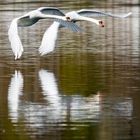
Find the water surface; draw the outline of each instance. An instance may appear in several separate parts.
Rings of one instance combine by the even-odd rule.
[[[53,1],[42,1],[36,2],[28,1],[0,1],[0,70],[0,139],[5,140],[54,140],[132,140],[136,140],[140,139],[140,113],[139,109],[140,103],[139,101],[140,97],[140,36],[139,32],[140,26],[139,8],[138,1],[131,2],[127,1],[124,3],[120,1],[89,1],[82,0],[80,1]],[[84,32],[76,33],[63,28],[59,32],[55,51],[42,57],[38,53],[38,47],[40,44],[42,36],[45,30],[53,22],[48,20],[41,21],[35,25],[28,28],[18,28],[25,50],[21,59],[16,61],[10,48],[7,34],[8,28],[12,19],[38,7],[47,5],[60,7],[65,12],[72,9],[77,10],[81,8],[93,8],[108,12],[119,13],[126,13],[131,11],[135,14],[124,20],[108,18],[102,18],[105,22],[105,28],[100,28],[88,22],[83,22],[77,23],[83,28]]]

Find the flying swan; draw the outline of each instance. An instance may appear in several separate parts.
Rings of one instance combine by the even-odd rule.
[[[70,12],[68,16],[68,12],[67,15],[66,15],[57,8],[51,7],[41,7],[28,13],[18,18],[13,19],[12,21],[8,32],[9,40],[11,43],[11,47],[13,52],[15,56],[15,60],[20,58],[23,52],[23,46],[18,34],[18,27],[23,27],[30,26],[34,24],[40,20],[40,19],[51,18],[55,20],[56,21],[61,24],[61,26],[69,28],[74,31],[81,31],[81,28],[77,26],[74,22],[77,21],[82,20],[86,20],[94,23],[103,27],[104,26],[102,21],[94,19],[84,17],[80,16],[76,16],[74,13],[74,16],[75,21],[70,19],[70,17],[71,15],[72,17],[74,12]],[[56,34],[57,37],[57,28],[55,29],[54,27],[53,31],[55,35],[51,38],[54,38]],[[54,50],[53,49],[49,49],[48,53],[49,52]],[[43,45],[44,47],[44,43],[42,41]],[[52,43],[53,44],[56,42]],[[42,48],[41,46],[40,48]],[[73,14],[70,14],[71,13]]]
[[[34,24],[40,20],[41,19],[51,18],[55,20],[65,27],[69,28],[74,31],[79,31],[81,30],[77,25],[72,22],[70,22],[66,19],[65,14],[58,9],[53,7],[41,7],[28,13],[20,17],[13,19],[9,28],[8,32],[9,40],[11,43],[11,47],[13,52],[15,56],[15,60],[21,57],[21,56],[23,52],[23,48],[22,43],[19,37],[18,32],[18,27],[23,27],[30,26]]]
[[[94,22],[96,24],[102,26],[100,27],[104,27],[104,24],[102,20],[98,20],[91,18],[88,17],[93,17],[108,16],[116,18],[125,18],[131,15],[132,13],[130,12],[126,14],[119,15],[115,14],[107,13],[101,11],[86,9],[82,9],[78,11],[74,11],[66,13],[66,15],[65,15],[67,20],[76,23],[74,22],[85,20],[83,21],[87,21]],[[58,29],[63,27],[65,27],[61,25],[61,23],[54,21],[52,25],[46,30],[43,36],[41,44],[39,48],[39,52],[42,56],[43,55],[47,54],[54,50],[55,46],[55,42],[57,38],[57,35]]]
[[[55,21],[48,30],[47,29],[43,37],[42,42],[39,48],[39,51],[41,55],[47,54],[48,53],[54,50],[55,42],[57,35],[58,29],[62,27],[66,27],[69,28],[74,31],[81,31],[81,28],[76,25],[75,22],[79,21],[83,21],[83,20],[92,22],[102,27],[104,27],[104,25],[103,21],[87,17],[85,16],[96,15],[105,15],[113,17],[123,18],[127,17],[132,14],[130,13],[126,14],[119,16],[121,15],[115,15],[102,12],[98,11],[82,9],[83,10],[69,12],[65,14],[58,9],[59,8],[49,7],[41,7],[28,13],[18,18],[13,19],[12,21],[8,32],[9,40],[11,43],[11,47],[13,52],[15,56],[15,60],[20,58],[23,52],[23,47],[20,39],[18,33],[18,27],[24,27],[33,25],[41,19],[51,18],[55,20]],[[50,34],[51,32],[51,36]]]

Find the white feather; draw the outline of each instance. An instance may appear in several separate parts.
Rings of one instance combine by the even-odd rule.
[[[12,50],[15,56],[15,60],[21,57],[23,51],[23,47],[20,39],[18,33],[18,27],[17,23],[18,25],[17,21],[18,23],[18,18],[14,18],[16,19],[12,19],[14,20],[12,21],[10,26],[9,29],[8,34],[11,45]]]
[[[45,55],[45,54],[49,53],[54,50],[55,46],[55,42],[57,38],[57,35],[59,27],[60,24],[58,22],[54,22],[45,32],[43,36],[43,38],[41,44],[39,48],[39,52],[41,55]]]

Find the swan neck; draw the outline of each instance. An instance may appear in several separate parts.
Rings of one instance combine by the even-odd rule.
[[[65,17],[61,16],[53,15],[45,15],[41,13],[39,17],[42,18],[50,18],[55,19],[66,20]]]
[[[95,23],[95,24],[99,25],[99,21],[95,19],[87,17],[81,16],[80,15],[80,19],[83,20]]]

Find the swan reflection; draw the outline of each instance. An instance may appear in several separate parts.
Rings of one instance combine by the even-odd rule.
[[[48,70],[40,70],[39,73],[39,77],[41,85],[43,92],[42,92],[44,96],[44,99],[49,101],[49,103],[54,105],[58,106],[60,97],[59,98],[59,93],[55,77],[53,73],[51,72],[46,71]]]
[[[23,77],[21,73],[20,72],[20,71],[15,70],[15,72],[11,79],[10,86],[9,84],[8,97],[8,106],[10,111],[9,113],[13,121],[17,121],[18,117],[18,108],[20,100],[19,101],[19,96],[22,95],[23,83]]]
[[[23,88],[23,77],[20,71],[15,71],[15,73],[11,79],[11,82],[9,86],[8,95],[8,100],[9,112],[10,118],[14,121],[12,122],[19,120],[21,115],[23,120],[24,117],[24,122],[26,122],[26,125],[34,130],[38,130],[38,133],[42,133],[42,129],[40,131],[39,128],[44,128],[50,129],[49,125],[53,124],[58,123],[63,126],[69,124],[68,122],[99,122],[106,118],[108,114],[115,115],[115,117],[121,117],[126,119],[128,118],[130,119],[132,115],[132,101],[129,97],[129,99],[121,98],[121,100],[115,100],[117,101],[110,104],[110,103],[108,99],[102,97],[100,92],[97,93],[97,94],[86,97],[85,97],[81,95],[61,95],[59,91],[58,85],[54,73],[53,73],[43,69],[38,72],[41,89],[40,95],[41,94],[42,94],[43,102],[36,102],[34,103],[29,100],[24,101],[21,100],[23,99],[18,97],[23,96],[24,92],[22,92]],[[22,101],[22,105],[20,105],[21,101]],[[129,108],[127,107],[129,104]]]

